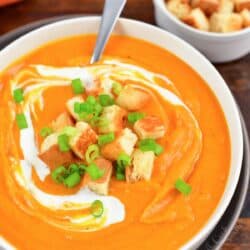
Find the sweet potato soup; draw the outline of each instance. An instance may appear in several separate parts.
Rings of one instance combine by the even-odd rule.
[[[88,64],[96,38],[93,34],[56,41],[37,49],[8,67],[0,76],[0,216],[0,235],[13,245],[20,249],[76,249],[111,250],[124,249],[128,250],[176,249],[192,238],[206,223],[218,204],[224,190],[230,168],[230,140],[227,125],[221,107],[212,92],[198,74],[171,53],[144,41],[122,36],[112,36],[101,61],[92,65]]]

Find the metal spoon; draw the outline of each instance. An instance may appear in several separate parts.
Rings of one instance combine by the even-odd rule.
[[[111,34],[114,27],[126,3],[126,0],[106,0],[105,3],[103,12],[100,26],[96,43],[94,51],[90,61],[91,64],[97,62],[99,59]]]

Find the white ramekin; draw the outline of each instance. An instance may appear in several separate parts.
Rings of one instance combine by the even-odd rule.
[[[201,230],[189,241],[181,249],[196,249],[208,235],[219,221],[226,209],[236,188],[241,168],[243,153],[243,139],[241,125],[238,111],[234,100],[225,82],[210,62],[195,49],[185,42],[171,34],[154,26],[128,19],[120,19],[117,24],[114,33],[124,35],[145,40],[168,50],[187,63],[197,72],[198,72],[212,90],[218,99],[223,110],[226,118],[230,133],[232,157],[229,176],[224,193],[215,211]],[[60,21],[35,30],[23,36],[12,43],[0,52],[0,72],[4,69],[11,63],[29,52],[46,43],[58,39],[81,34],[97,33],[100,22],[100,17],[81,17]],[[6,241],[3,245],[6,245]]]
[[[211,32],[201,31],[190,26],[185,24],[177,18],[169,11],[167,9],[165,5],[164,0],[153,0],[155,12],[155,16],[156,22],[159,26],[182,38],[191,44],[199,50],[211,61],[216,63],[227,62],[235,60],[240,58],[246,55],[250,52],[250,28],[246,28],[239,31],[224,34]]]

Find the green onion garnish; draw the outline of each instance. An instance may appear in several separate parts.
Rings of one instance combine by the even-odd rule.
[[[71,164],[70,165],[68,169],[68,172],[71,174],[75,172],[76,172],[80,173],[80,169],[77,164],[73,164],[75,163]]]
[[[116,172],[116,179],[121,181],[124,180],[125,180],[125,169],[120,169],[122,168],[117,167]]]
[[[63,183],[63,182],[65,178],[68,174],[68,173],[67,169],[63,166],[60,166],[58,167],[52,171],[51,176],[54,181],[59,184],[59,183]]]
[[[105,107],[105,106],[109,106],[114,104],[114,99],[109,95],[106,94],[102,94],[98,96],[98,99],[100,104]]]
[[[62,134],[66,134],[67,136],[72,137],[76,135],[77,133],[77,129],[75,127],[71,126],[67,126],[63,128],[61,132]]]
[[[91,163],[88,167],[85,168],[85,170],[89,175],[92,180],[97,180],[101,178],[101,176],[102,178],[104,174],[104,170],[100,169],[95,163]]]
[[[115,140],[115,134],[112,132],[107,134],[101,135],[98,137],[98,144],[101,146],[111,142]]]
[[[75,102],[74,105],[74,113],[79,114],[81,113],[81,103],[79,102]]]
[[[69,136],[66,134],[62,134],[58,136],[58,143],[60,151],[65,152],[69,151],[70,150],[69,141]]]
[[[82,94],[85,90],[82,83],[81,79],[76,79],[72,80],[72,83],[71,83],[74,94]]]
[[[28,123],[27,123],[25,115],[22,113],[21,114],[17,114],[16,117],[16,121],[19,128],[19,129],[23,129],[28,128]]]
[[[98,200],[95,200],[91,205],[90,210],[91,214],[95,217],[97,218],[102,216],[102,215],[104,211],[104,207],[102,201]]]
[[[16,103],[20,103],[24,100],[23,91],[22,89],[18,88],[19,89],[15,89],[13,92],[13,97]]]
[[[157,144],[155,140],[153,139],[146,138],[148,139],[144,139],[139,142],[139,146],[140,150],[144,152],[147,151],[152,151],[157,155],[161,154],[163,151],[163,147],[161,145]]]
[[[124,168],[130,165],[131,163],[131,157],[128,155],[124,153],[121,153],[118,157],[117,161],[117,165],[122,168]]]
[[[97,102],[94,96],[88,96],[86,100],[86,102],[93,105],[97,103]]]
[[[180,192],[185,195],[189,195],[191,193],[192,187],[183,180],[180,178],[176,180],[175,184],[175,188]]]
[[[98,157],[99,157],[100,153],[100,152],[99,148],[97,144],[93,144],[91,145],[90,145],[86,151],[85,156],[86,161],[88,164],[92,162]]]
[[[65,178],[63,182],[66,187],[71,188],[72,188],[79,184],[81,180],[81,177],[79,172],[76,171],[70,174]]]
[[[113,92],[117,95],[119,95],[122,89],[122,85],[121,84],[117,82],[113,82],[112,87]]]
[[[145,117],[145,114],[140,112],[131,112],[133,113],[129,113],[128,116],[128,120],[130,123],[134,123],[139,120]]]
[[[40,131],[40,135],[45,138],[46,137],[52,133],[53,133],[53,132],[52,128],[48,127],[43,127]]]

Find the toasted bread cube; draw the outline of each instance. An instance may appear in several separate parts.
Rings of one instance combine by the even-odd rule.
[[[40,151],[39,158],[43,160],[49,167],[53,169],[61,165],[67,165],[73,162],[77,162],[77,159],[75,156],[72,152],[73,151],[65,152],[61,152],[59,149],[57,142],[58,134],[54,133],[46,137],[41,145],[41,149]]]
[[[204,31],[208,31],[209,29],[209,22],[206,16],[203,11],[199,8],[194,8],[187,17],[183,19],[184,22],[193,27]]]
[[[241,10],[241,14],[240,12],[243,22],[243,26],[246,27],[250,27],[250,11],[246,9],[245,8],[242,12]]]
[[[141,150],[137,149],[136,149],[133,154],[132,166],[132,170],[130,174],[127,175],[127,181],[131,182],[135,182],[140,180],[142,179],[147,181],[151,179],[152,171],[153,171],[154,163],[155,156],[153,151],[142,152]]]
[[[218,13],[229,14],[233,13],[234,9],[234,0],[221,0],[220,3],[219,10],[218,8]]]
[[[77,122],[76,125],[77,132],[76,135],[72,136],[70,139],[69,143],[73,151],[79,158],[84,159],[85,157],[85,153],[87,149],[91,144],[95,144],[97,141],[97,135],[93,129],[92,129],[88,123],[82,122]]]
[[[102,155],[106,158],[110,160],[117,160],[117,159],[120,154],[121,153],[125,153],[130,156],[131,156],[132,153],[134,149],[135,145],[137,141],[137,136],[129,128],[125,128],[117,138],[112,142],[103,146],[101,150]]]
[[[98,132],[101,133],[119,132],[123,129],[124,125],[124,121],[127,114],[127,112],[123,109],[116,105],[110,105],[112,106],[105,107],[104,106],[103,111],[100,117],[100,119],[104,121],[104,125],[98,127]]]
[[[197,7],[201,9],[202,11],[208,15],[210,15],[218,10],[219,6],[219,0],[192,0],[191,3],[191,4],[193,8],[197,8]]]
[[[229,14],[222,14],[216,13],[212,15],[210,19],[210,25],[211,31],[216,32],[220,32],[224,33],[229,32],[240,30],[242,28],[243,22],[241,15],[235,13]]]
[[[78,114],[74,112],[74,104],[78,102],[80,103],[84,102],[84,101],[83,97],[79,96],[76,96],[72,98],[67,101],[66,105],[68,110],[71,115],[75,120],[79,121],[80,119]]]
[[[166,6],[169,11],[174,14],[177,18],[182,19],[186,17],[190,13],[191,9],[188,3],[181,0],[171,0],[167,2]]]
[[[52,121],[51,126],[51,127],[53,130],[53,131],[57,132],[61,130],[67,126],[73,126],[74,124],[72,119],[70,115],[68,114],[70,113],[65,112],[61,114],[56,118],[56,119]]]
[[[137,110],[142,108],[147,104],[150,99],[150,95],[144,91],[140,89],[133,87],[130,85],[126,85],[122,90],[118,96],[116,100],[117,104],[122,107],[128,110]]]
[[[139,137],[141,139],[149,138],[156,139],[163,137],[166,131],[166,129],[163,123],[160,118],[153,116],[148,116],[144,118],[137,121],[134,125],[134,129],[136,133]]]
[[[109,161],[103,158],[99,158],[94,161],[94,162],[100,169],[104,171],[104,174],[100,179],[93,181],[87,173],[85,175],[87,185],[90,190],[100,195],[108,195],[110,181],[112,174],[112,163]]]
[[[235,7],[237,12],[241,12],[242,10],[246,9],[250,10],[250,0],[234,0],[235,2]]]

